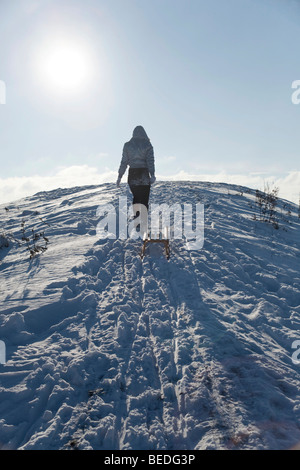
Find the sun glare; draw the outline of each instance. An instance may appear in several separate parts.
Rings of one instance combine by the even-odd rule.
[[[90,50],[82,44],[65,39],[61,39],[54,42],[50,41],[46,44],[40,45],[36,59],[36,69],[38,77],[45,89],[49,92],[66,96],[82,92],[88,88],[93,76],[93,62]]]

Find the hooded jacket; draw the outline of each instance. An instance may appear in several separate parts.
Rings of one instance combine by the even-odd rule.
[[[121,179],[125,172],[128,165],[130,169],[128,177],[128,183],[136,185],[146,185],[150,184],[150,176],[154,176],[155,172],[154,155],[153,147],[143,127],[138,125],[134,130],[131,140],[124,145],[121,163],[119,169],[119,178]]]

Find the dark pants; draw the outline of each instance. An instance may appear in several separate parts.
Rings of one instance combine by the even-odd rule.
[[[143,204],[147,209],[148,211],[149,201],[150,189],[150,185],[130,185],[130,189],[133,195],[133,205],[136,204]]]

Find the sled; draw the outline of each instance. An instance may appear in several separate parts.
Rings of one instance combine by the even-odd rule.
[[[170,248],[168,232],[168,227],[165,227],[162,238],[160,238],[160,234],[154,235],[154,237],[150,236],[150,234],[149,233],[145,233],[143,237],[143,244],[140,255],[142,260],[144,258],[147,245],[150,244],[155,243],[159,243],[164,245],[164,249],[167,260],[170,256]]]

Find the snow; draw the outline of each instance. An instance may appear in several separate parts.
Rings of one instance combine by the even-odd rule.
[[[294,340],[300,339],[300,220],[295,205],[279,199],[278,230],[269,224],[255,220],[255,191],[233,185],[195,182],[158,182],[152,189],[150,202],[172,204],[205,204],[205,240],[202,250],[189,250],[184,240],[171,240],[171,258],[167,260],[160,245],[147,246],[145,260],[140,259],[141,240],[99,239],[96,232],[99,204],[112,204],[117,207],[119,195],[130,197],[126,184],[117,190],[113,184],[65,189],[40,193],[0,208],[2,215],[0,234],[5,233],[10,245],[0,248],[0,341],[6,346],[6,364],[0,364],[0,444],[3,449],[85,449],[126,450],[281,449],[294,448],[300,440],[300,421],[299,364],[292,360]],[[44,231],[49,241],[46,251],[31,259],[24,243],[20,243],[22,220],[29,230]],[[288,206],[291,211],[288,217],[284,215]]]

